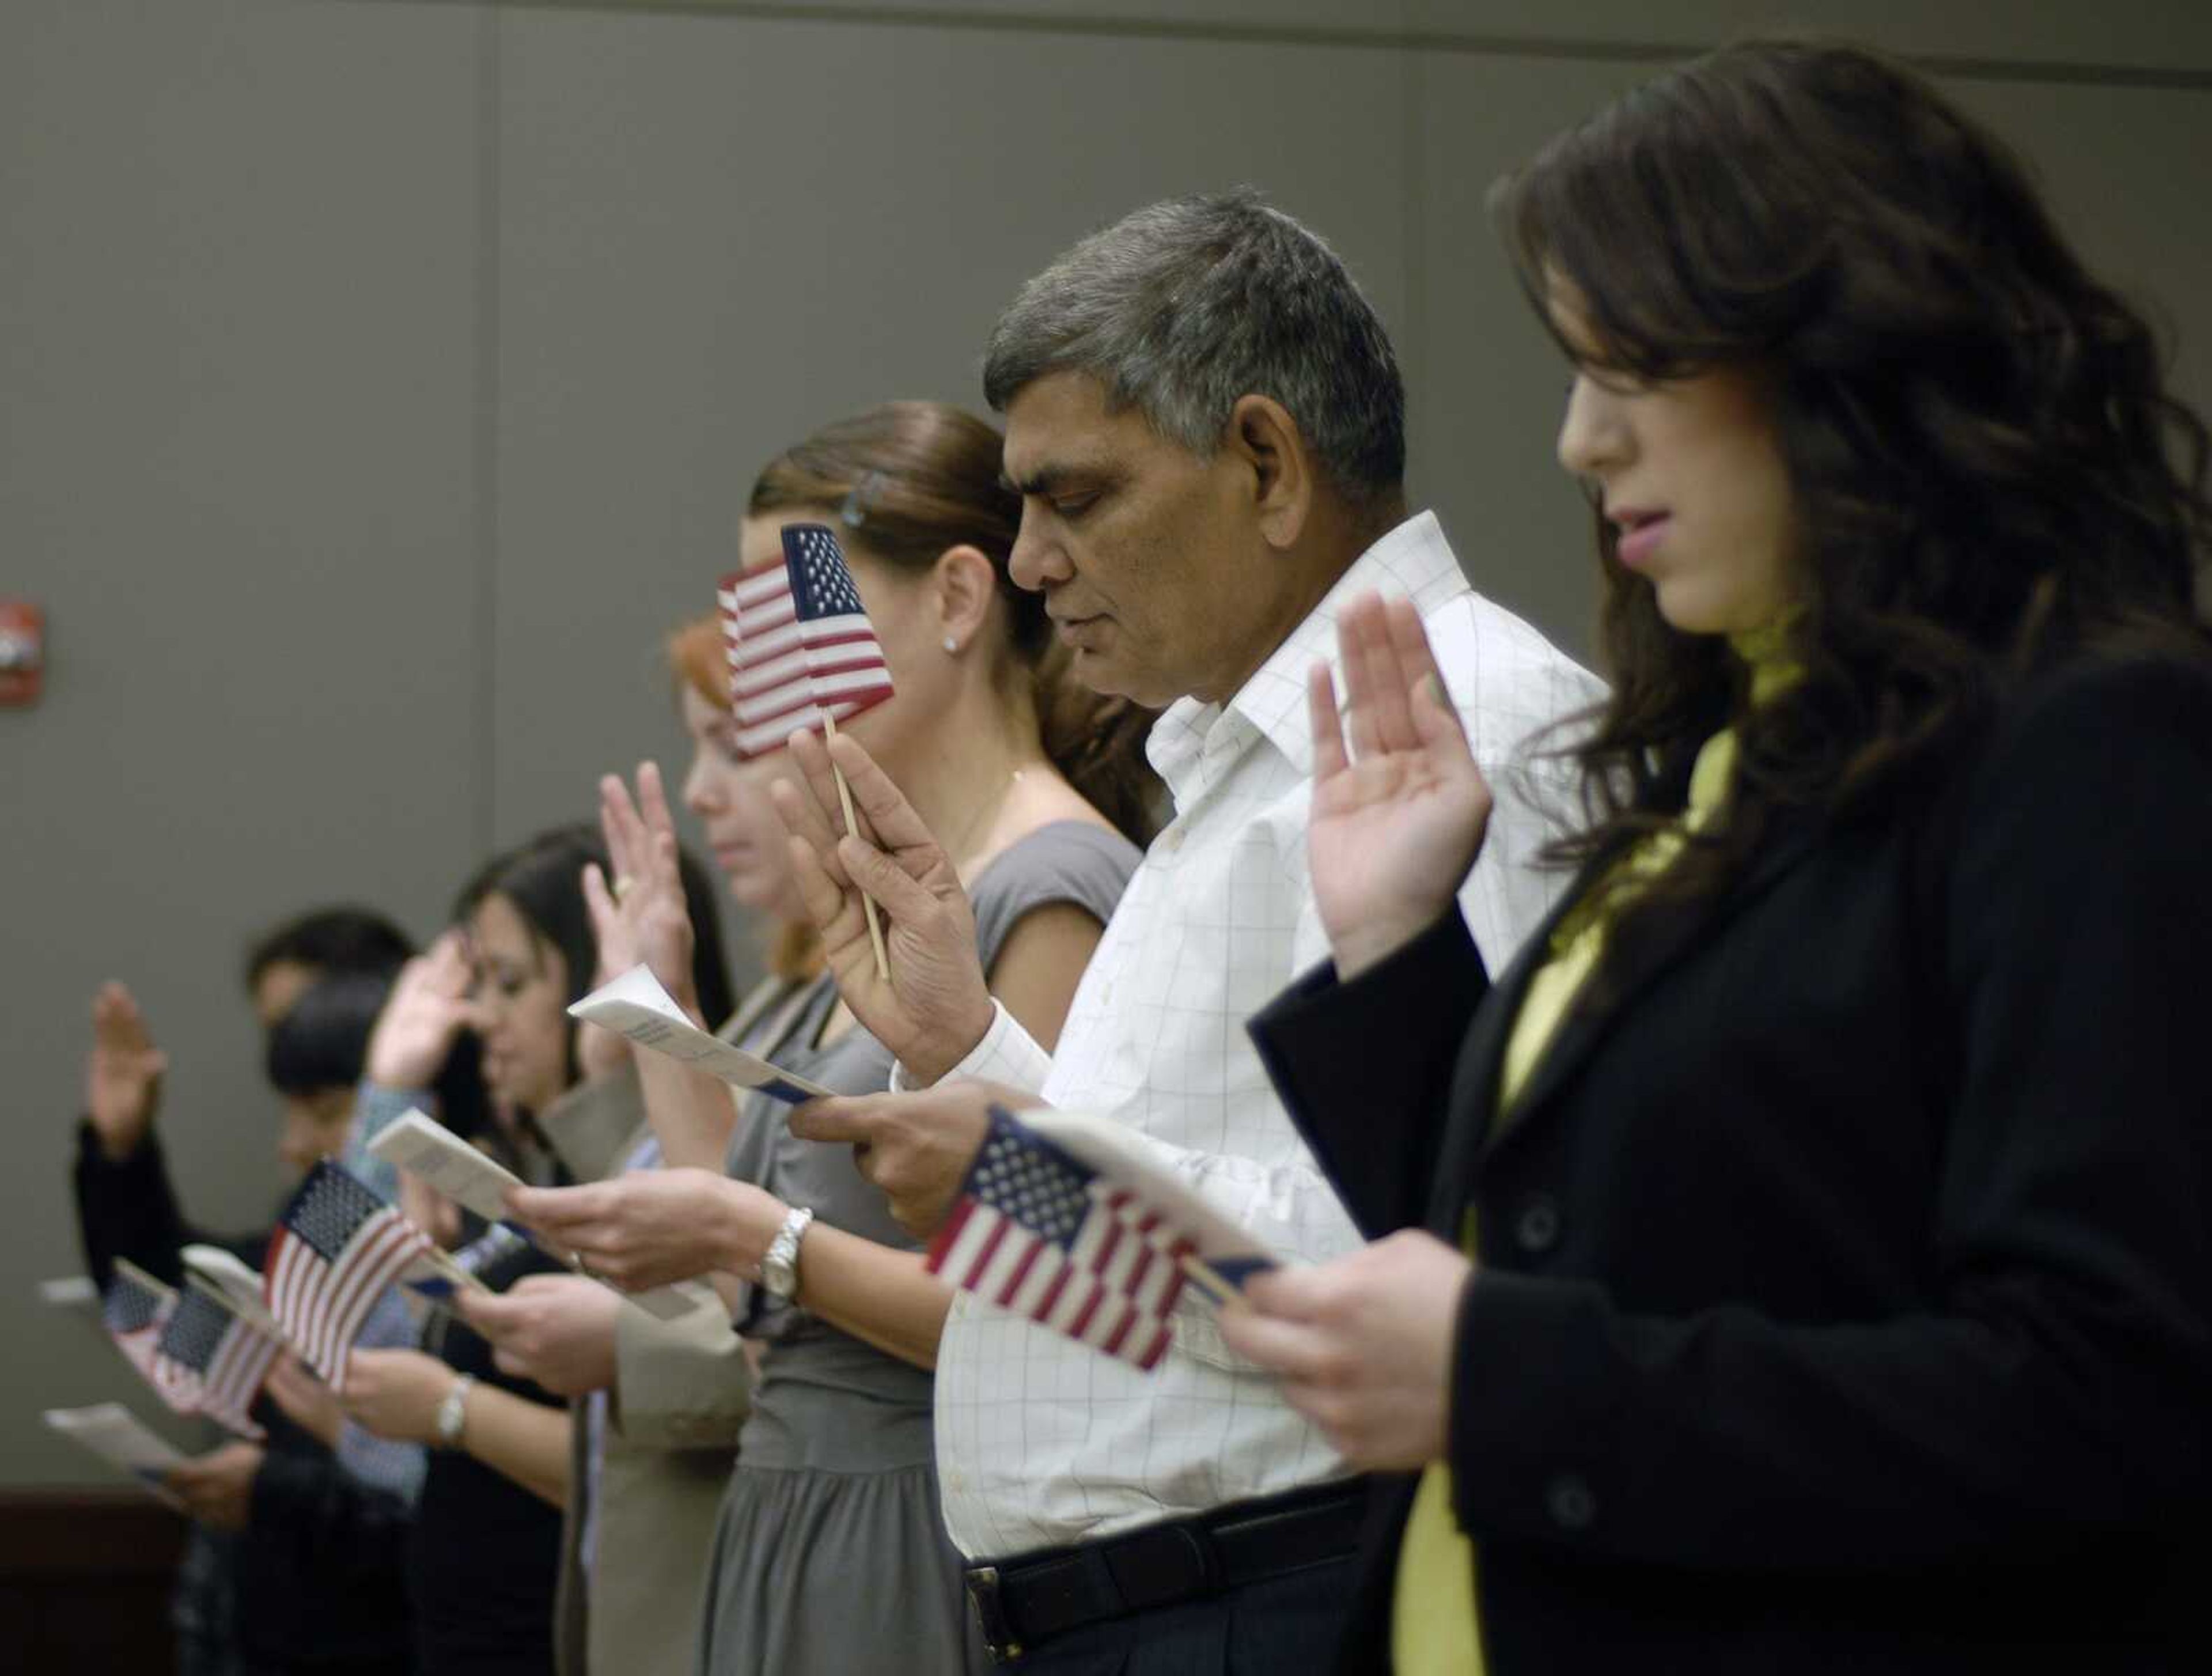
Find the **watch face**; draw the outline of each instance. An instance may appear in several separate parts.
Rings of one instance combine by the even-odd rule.
[[[788,1260],[777,1257],[770,1257],[763,1260],[762,1270],[763,1285],[769,1293],[780,1300],[788,1301],[793,1294],[795,1275],[793,1266]]]

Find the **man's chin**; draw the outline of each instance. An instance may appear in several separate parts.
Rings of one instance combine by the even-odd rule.
[[[1102,697],[1121,698],[1148,709],[1164,708],[1176,695],[1158,695],[1152,684],[1146,680],[1142,672],[1133,670],[1106,653],[1073,647],[1070,672],[1078,681]]]

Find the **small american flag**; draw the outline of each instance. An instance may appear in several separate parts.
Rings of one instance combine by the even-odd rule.
[[[342,1388],[349,1347],[379,1296],[419,1260],[429,1259],[434,1249],[425,1235],[343,1167],[326,1157],[313,1167],[288,1204],[277,1225],[264,1279],[264,1296],[270,1314],[314,1371],[334,1389]]]
[[[188,1285],[179,1296],[161,1333],[153,1357],[152,1379],[157,1391],[179,1413],[205,1413],[240,1435],[258,1441],[266,1435],[247,1413],[282,1346],[277,1341],[207,1293]]]
[[[726,575],[718,589],[728,658],[738,755],[748,759],[780,751],[792,733],[823,729],[824,715],[840,722],[893,695],[890,672],[833,532],[819,524],[793,524],[781,529],[784,558],[753,570]]]
[[[1112,1183],[1000,1108],[993,1107],[988,1137],[963,1186],[962,1198],[927,1254],[926,1267],[961,1289],[1146,1370],[1157,1364],[1170,1342],[1168,1318],[1187,1279],[1182,1263],[1198,1246],[1127,1189]]]
[[[117,1267],[102,1297],[102,1323],[118,1349],[143,1377],[152,1381],[154,1351],[176,1301],[176,1295],[135,1271]]]

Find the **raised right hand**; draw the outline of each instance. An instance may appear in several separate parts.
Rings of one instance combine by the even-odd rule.
[[[770,793],[787,826],[796,886],[822,937],[824,957],[848,1009],[920,1082],[933,1082],[966,1057],[989,1029],[994,1009],[979,957],[972,908],[953,863],[896,785],[849,734],[824,742],[802,733],[789,746],[799,778],[778,780]],[[884,914],[890,977],[878,975],[860,899],[865,890]],[[846,835],[832,771],[833,759],[852,792],[860,832]]]
[[[643,961],[670,996],[696,1015],[699,1013],[693,963],[696,938],[684,895],[673,818],[658,766],[648,760],[637,768],[635,799],[619,776],[607,775],[600,781],[600,821],[615,878],[609,881],[592,863],[583,869],[582,887],[592,923],[599,961],[597,982],[603,983]],[[720,1021],[702,1021],[711,1029]]]
[[[372,1033],[364,1065],[369,1081],[393,1089],[418,1090],[431,1087],[461,1031],[471,1024],[475,1013],[467,997],[472,975],[463,933],[456,927],[441,934],[426,954],[410,960],[401,968]]]
[[[85,1109],[103,1153],[113,1162],[127,1159],[141,1146],[155,1115],[167,1058],[155,1045],[137,1003],[125,984],[111,979],[96,990],[92,1004],[93,1044],[87,1062]]]
[[[1426,929],[1450,905],[1480,850],[1492,801],[1435,664],[1419,613],[1408,600],[1383,601],[1370,594],[1350,604],[1338,622],[1347,702],[1340,717],[1328,667],[1315,666],[1309,687],[1315,766],[1308,850],[1316,902],[1343,979],[1372,965]]]

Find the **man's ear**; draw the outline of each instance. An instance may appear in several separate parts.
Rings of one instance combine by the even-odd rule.
[[[956,655],[970,649],[985,628],[997,587],[997,570],[989,558],[975,545],[963,544],[947,548],[937,560],[931,576],[932,599],[937,615],[936,632],[940,641],[951,641]]]
[[[1254,509],[1263,539],[1279,552],[1295,545],[1312,515],[1316,485],[1315,463],[1295,420],[1280,403],[1265,395],[1247,394],[1234,405],[1224,437],[1224,449],[1249,472]]]

